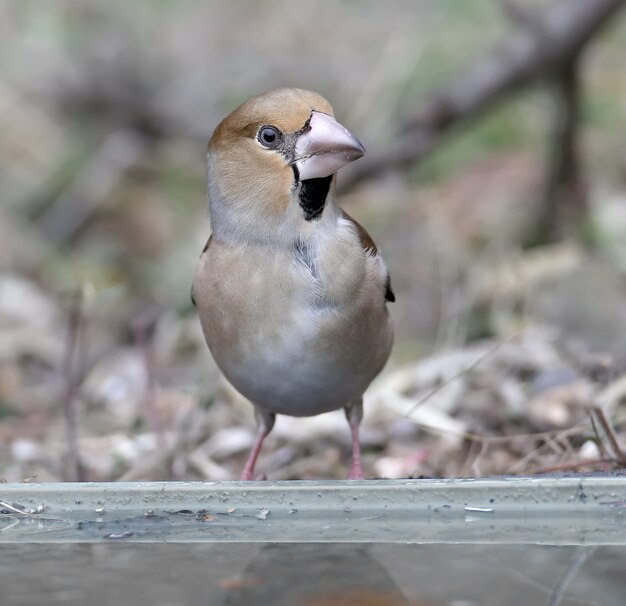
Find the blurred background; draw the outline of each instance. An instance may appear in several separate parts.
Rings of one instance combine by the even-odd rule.
[[[291,85],[315,90],[330,99],[339,120],[363,141],[369,155],[339,175],[342,205],[370,231],[387,259],[397,300],[390,308],[398,334],[392,360],[368,393],[363,436],[367,474],[381,477],[456,476],[615,468],[624,465],[626,376],[626,82],[626,21],[618,11],[622,2],[574,0],[566,11],[562,0],[419,0],[298,2],[123,0],[5,0],[0,6],[0,478],[9,481],[181,479],[236,479],[255,433],[251,407],[222,380],[207,350],[189,294],[196,261],[210,232],[205,185],[205,146],[216,124],[239,103],[267,89]],[[280,418],[258,465],[272,479],[346,477],[350,436],[341,412],[308,419]]]

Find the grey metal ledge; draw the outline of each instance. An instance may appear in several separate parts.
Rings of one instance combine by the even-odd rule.
[[[49,484],[0,484],[0,543],[96,542],[111,541],[158,542],[262,542],[473,543],[571,545],[626,545],[626,477],[504,478],[471,480],[385,480],[345,481],[231,482],[83,483]]]

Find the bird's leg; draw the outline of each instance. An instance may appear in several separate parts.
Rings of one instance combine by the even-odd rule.
[[[362,399],[351,403],[344,408],[345,413],[351,429],[352,445],[352,462],[349,474],[347,479],[354,480],[364,479],[364,477],[361,460],[361,450],[359,438],[359,427],[363,414],[363,410]]]
[[[255,417],[257,421],[258,431],[255,441],[240,477],[241,480],[254,480],[254,471],[257,458],[261,450],[263,442],[272,429],[275,421],[275,414],[261,411],[255,406]]]

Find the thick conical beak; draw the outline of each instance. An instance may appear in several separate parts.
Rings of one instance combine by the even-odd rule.
[[[334,173],[347,164],[362,157],[365,153],[363,145],[344,127],[328,114],[312,111],[307,130],[300,135],[296,141],[294,163],[297,167],[300,180],[326,177]]]

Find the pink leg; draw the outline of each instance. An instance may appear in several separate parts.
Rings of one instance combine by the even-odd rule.
[[[261,412],[255,408],[255,414],[258,426],[258,432],[254,443],[241,475],[239,479],[248,481],[254,479],[256,461],[261,450],[264,440],[270,432],[274,424],[275,414]]]
[[[345,408],[345,413],[350,425],[352,441],[352,462],[348,478],[350,480],[360,480],[364,479],[364,475],[362,467],[361,456],[361,450],[359,438],[359,427],[362,417],[363,412],[361,399],[357,403],[352,404]]]

